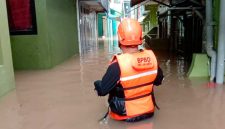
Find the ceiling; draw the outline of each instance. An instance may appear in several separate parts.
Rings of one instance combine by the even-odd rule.
[[[95,1],[97,0],[80,0],[80,5],[81,5],[90,11],[103,12],[105,11],[105,9],[102,5],[100,0]]]
[[[163,3],[168,4],[170,0],[131,0],[131,6],[133,6],[137,4],[142,3],[142,2],[148,4],[157,4],[158,1],[159,2]],[[153,2],[156,1],[157,1],[157,2]]]

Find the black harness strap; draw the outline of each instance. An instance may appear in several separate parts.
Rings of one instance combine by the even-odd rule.
[[[129,101],[141,98],[146,97],[150,95],[152,95],[152,100],[155,107],[159,110],[160,110],[159,106],[157,104],[155,98],[154,91],[153,89],[151,93],[150,93],[135,97],[131,98],[124,99],[125,101]],[[148,85],[152,84],[152,82],[150,83],[143,84],[141,85],[135,86],[135,88],[131,87],[132,88],[125,88],[127,89],[124,88],[123,90],[128,90],[137,88]],[[104,116],[100,119],[98,120],[100,121],[105,120],[107,117],[109,113],[109,108],[110,108],[108,105],[108,109]]]
[[[107,111],[105,114],[100,120],[99,118],[99,122],[105,120],[107,117],[109,113],[109,107],[110,109],[109,105]]]
[[[148,82],[150,83],[147,83],[139,85],[126,88],[123,88],[123,90],[128,90],[135,89],[140,87],[147,86],[153,84],[153,82]]]
[[[131,98],[124,99],[126,100],[124,101],[129,101],[141,98],[151,95],[152,95],[152,100],[155,107],[159,110],[160,110],[160,109],[156,102],[154,92],[153,90],[151,93],[146,94],[139,96]]]
[[[139,96],[131,98],[126,98],[125,101],[129,101],[141,98],[148,96],[152,94],[152,92],[150,93]]]
[[[155,107],[159,110],[160,110],[160,108],[157,104],[155,98],[154,91],[152,91],[152,100]]]

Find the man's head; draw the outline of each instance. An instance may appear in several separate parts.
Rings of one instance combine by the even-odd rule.
[[[129,18],[125,19],[119,24],[118,31],[118,33],[119,45],[128,46],[137,46],[142,44],[142,28],[138,21],[134,19],[127,19]]]

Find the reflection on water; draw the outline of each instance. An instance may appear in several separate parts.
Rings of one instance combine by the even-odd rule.
[[[21,108],[22,105],[18,102],[17,95],[16,91],[12,91],[11,93],[3,98],[0,98],[0,129],[22,129],[22,127],[21,123],[23,122],[23,118],[20,114]]]
[[[80,22],[79,20],[80,26],[79,25],[80,35],[80,42],[81,42],[79,46],[80,46],[80,54],[82,55],[88,52],[95,51],[96,51],[97,45],[98,45],[97,42],[97,30],[94,28],[98,28],[96,26],[97,22],[96,24],[96,13],[94,12],[89,13],[89,14],[82,12],[80,12]]]
[[[185,64],[184,66],[185,61],[183,60],[177,60],[177,69],[178,79],[183,80],[184,80],[185,72],[185,68],[184,70]]]
[[[84,53],[80,56],[76,56],[52,69],[47,70],[25,71],[15,71],[16,81],[16,90],[1,98],[0,103],[0,129],[220,129],[225,128],[225,111],[224,113],[225,105],[224,85],[218,86],[212,83],[208,83],[208,78],[193,78],[189,79],[186,77],[187,67],[185,60],[165,51],[154,51],[157,57],[160,66],[163,70],[165,75],[165,79],[163,83],[160,87],[155,87],[155,94],[157,102],[161,110],[156,110],[153,118],[139,122],[131,123],[116,121],[109,118],[105,122],[99,123],[98,119],[102,118],[107,110],[107,97],[98,97],[94,89],[93,82],[102,77],[106,70],[112,55],[120,51],[116,45],[105,41],[101,41],[95,46],[90,45],[84,46],[89,48],[84,48]]]

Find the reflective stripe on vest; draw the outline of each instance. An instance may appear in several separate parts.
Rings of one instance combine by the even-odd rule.
[[[125,81],[134,79],[138,78],[149,75],[156,74],[157,74],[157,70],[152,70],[154,71],[150,71],[138,74],[131,76],[124,77],[120,78],[120,81]]]

